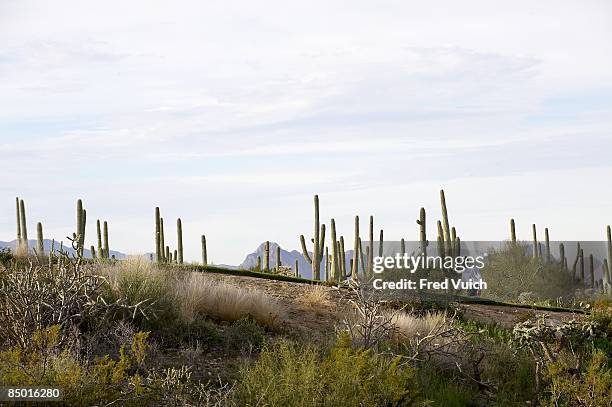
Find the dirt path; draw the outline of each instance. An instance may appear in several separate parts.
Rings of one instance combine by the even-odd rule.
[[[462,311],[464,318],[471,320],[475,320],[483,323],[494,324],[506,328],[512,328],[516,323],[521,322],[538,315],[547,315],[552,323],[556,324],[573,319],[579,319],[583,317],[583,314],[579,314],[560,311],[537,310],[526,308],[507,306],[476,304],[458,304],[459,307]]]

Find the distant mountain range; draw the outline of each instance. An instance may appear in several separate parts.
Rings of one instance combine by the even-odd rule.
[[[8,242],[0,241],[0,248],[8,248],[14,251],[17,245],[17,240],[13,240]],[[47,239],[43,239],[43,246],[46,254],[50,252],[54,241]],[[110,250],[110,256],[114,255],[116,259],[126,259],[128,255],[114,250]],[[70,255],[76,254],[69,241],[68,243],[63,245],[63,250]],[[37,245],[37,240],[28,240],[28,243],[30,250],[35,249]],[[84,249],[84,257],[88,258],[92,257],[92,252],[88,249]],[[55,240],[55,250],[59,251],[61,243]]]

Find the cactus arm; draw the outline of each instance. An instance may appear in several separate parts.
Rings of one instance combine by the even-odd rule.
[[[303,254],[304,258],[308,261],[308,263],[312,264],[312,260],[307,250],[305,240],[303,235],[300,235],[300,241]]]

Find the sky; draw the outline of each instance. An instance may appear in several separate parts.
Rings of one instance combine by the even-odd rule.
[[[45,237],[61,239],[74,231],[76,198],[82,198],[88,213],[88,244],[94,244],[95,218],[109,221],[111,249],[133,254],[154,251],[154,207],[159,206],[165,220],[167,241],[175,247],[175,218],[182,218],[186,260],[199,260],[201,233],[207,236],[209,261],[237,265],[264,240],[276,241],[285,249],[299,249],[299,235],[313,236],[313,194],[320,194],[322,223],[335,217],[339,233],[352,242],[354,215],[360,215],[364,232],[368,215],[374,215],[376,229],[384,228],[387,240],[418,239],[416,220],[420,206],[428,209],[430,237],[435,234],[435,220],[440,218],[439,189],[445,188],[451,221],[464,241],[508,239],[508,218],[515,217],[519,237],[529,241],[531,224],[550,228],[552,240],[601,240],[612,219],[612,3],[606,0],[566,1],[319,1],[56,1],[0,0],[0,240],[13,240],[16,233],[14,200],[17,195],[26,201],[30,239],[34,237],[36,221],[44,223]]]

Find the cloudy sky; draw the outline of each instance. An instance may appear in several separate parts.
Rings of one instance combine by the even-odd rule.
[[[384,227],[387,239],[417,239],[416,214],[425,205],[432,222],[439,217],[438,189],[446,189],[450,215],[463,239],[500,240],[508,237],[508,219],[515,216],[520,237],[528,240],[530,223],[550,227],[553,239],[602,240],[605,224],[612,223],[612,2],[602,1],[487,1],[214,1],[54,1],[0,0],[0,241],[15,238],[14,196],[26,199],[31,238],[37,221],[43,221],[46,236],[60,239],[73,231],[75,200],[82,197],[88,213],[90,237],[94,236],[93,218],[109,220],[111,248],[130,253],[150,252],[154,246],[154,206],[160,206],[174,246],[174,221],[183,218],[186,259],[199,259],[199,235],[208,236],[210,259],[217,263],[238,263],[263,240],[277,241],[288,250],[299,246],[299,233],[312,234],[312,194],[319,193],[323,221],[335,216],[342,235],[352,236],[352,217],[375,215],[377,227]]]

